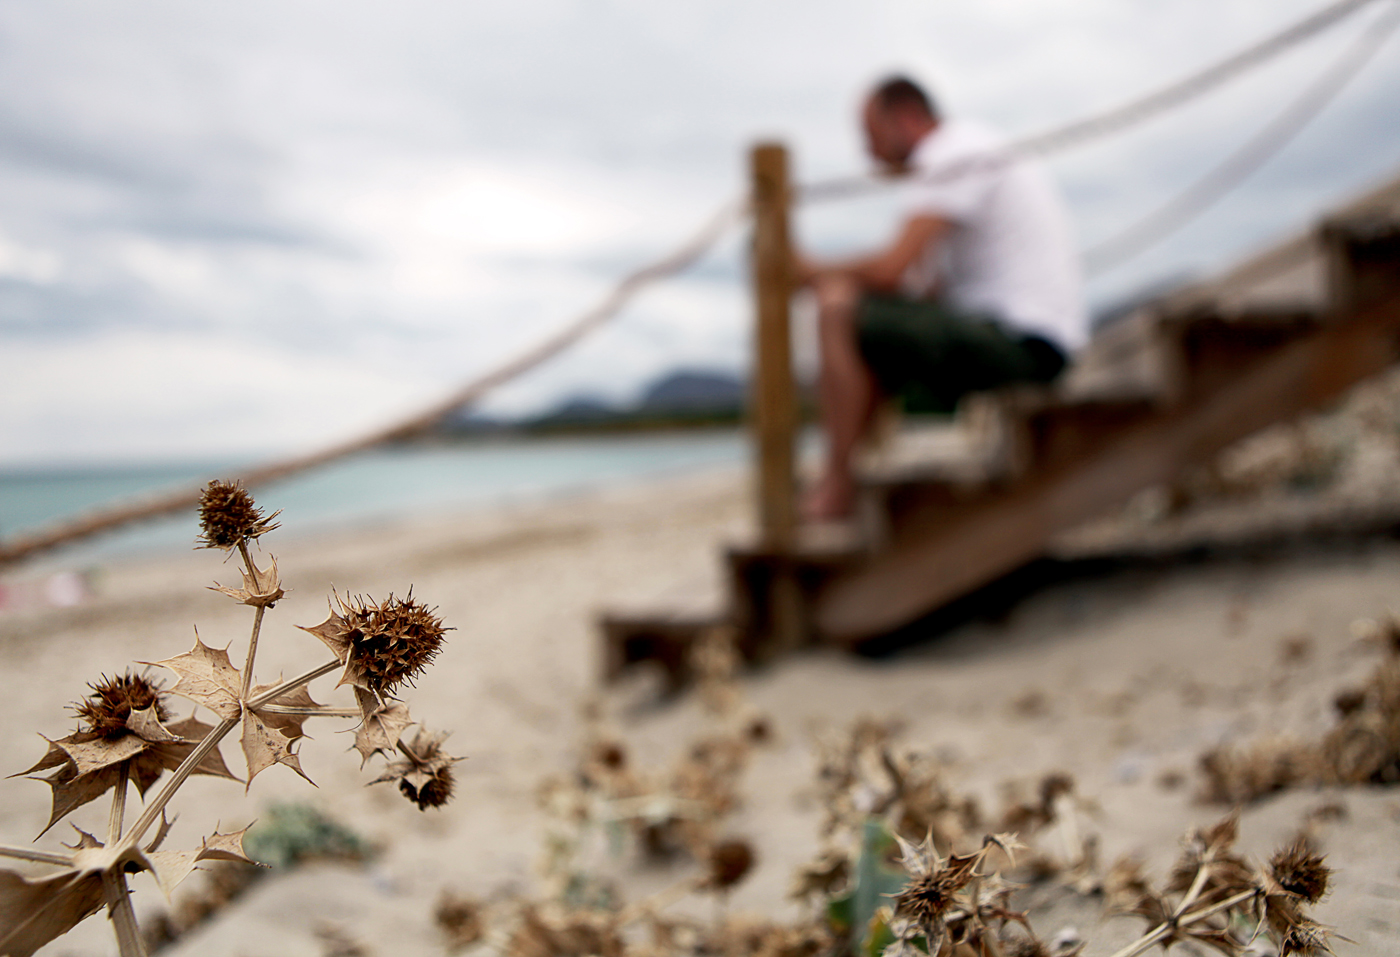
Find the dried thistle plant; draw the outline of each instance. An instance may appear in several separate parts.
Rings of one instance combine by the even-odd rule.
[[[467,948],[481,940],[485,934],[486,923],[484,906],[475,899],[445,892],[439,898],[434,911],[434,920],[444,937],[449,951],[454,952]]]
[[[1334,932],[1310,919],[1304,906],[1318,902],[1326,892],[1331,873],[1320,854],[1301,838],[1279,850],[1264,867],[1253,866],[1235,852],[1239,820],[1232,814],[1214,825],[1189,832],[1164,892],[1155,891],[1137,863],[1126,859],[1115,865],[1106,882],[1106,895],[1111,912],[1143,918],[1150,924],[1147,933],[1112,957],[1133,957],[1156,946],[1169,947],[1175,942],[1190,941],[1233,957],[1243,954],[1247,945],[1261,936],[1273,940],[1281,957],[1294,954],[1310,957],[1332,953],[1329,942]]]
[[[201,498],[198,546],[239,552],[242,587],[213,587],[254,611],[244,668],[235,668],[226,650],[208,647],[197,635],[192,650],[157,662],[141,662],[173,671],[177,681],[168,690],[144,673],[103,677],[89,685],[90,694],[73,706],[79,720],[78,731],[49,743],[44,757],[22,774],[37,776],[52,789],[52,811],[44,832],[76,810],[112,791],[104,841],[74,825],[79,839],[60,852],[0,845],[0,856],[54,866],[57,872],[39,879],[0,869],[0,955],[27,957],[106,905],[123,957],[147,953],[128,894],[127,875],[150,871],[166,896],[203,861],[253,862],[242,846],[246,829],[207,836],[197,848],[179,852],[161,849],[170,830],[166,807],[192,773],[234,779],[219,751],[219,743],[237,728],[247,768],[246,789],[262,771],[280,763],[305,778],[297,749],[305,722],[313,718],[356,718],[355,746],[365,761],[376,754],[401,755],[382,779],[397,779],[404,794],[421,808],[442,806],[452,793],[451,758],[441,751],[442,737],[420,727],[410,739],[403,736],[415,722],[393,692],[419,675],[438,653],[446,629],[433,611],[411,598],[341,602],[324,624],[305,629],[330,646],[333,659],[294,678],[266,684],[254,683],[254,668],[264,616],[284,595],[275,559],[264,569],[257,566],[247,545],[278,527],[237,483],[211,482]],[[355,708],[337,708],[316,703],[307,691],[311,680],[336,671],[355,692]],[[170,696],[182,697],[214,714],[217,724],[172,716]],[[169,776],[130,826],[126,825],[126,801],[132,784],[143,798],[168,771]]]
[[[582,745],[578,767],[570,774],[547,776],[537,791],[538,804],[556,824],[547,845],[546,873],[556,885],[563,887],[578,876],[577,860],[595,834],[608,834],[615,840],[626,832],[642,855],[653,862],[685,857],[700,862],[710,861],[713,849],[720,843],[721,824],[741,805],[740,782],[757,741],[767,740],[768,733],[754,735],[755,718],[736,725],[727,722],[723,730],[698,737],[685,747],[670,769],[637,768],[625,742],[594,726]]]
[[[1322,784],[1393,784],[1400,781],[1400,622],[1393,620],[1368,624],[1369,641],[1380,646],[1385,656],[1364,685],[1339,692],[1333,700],[1338,714],[1336,724],[1320,740],[1268,739],[1242,747],[1221,746],[1203,754],[1198,764],[1205,780],[1198,796],[1204,801],[1227,804],[1247,803],[1276,792],[1295,787]]]

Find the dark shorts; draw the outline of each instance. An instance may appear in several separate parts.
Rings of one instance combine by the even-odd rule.
[[[884,296],[867,296],[862,302],[856,326],[860,351],[884,393],[901,399],[907,412],[952,412],[962,395],[1016,382],[1050,382],[1063,370],[1067,360],[1060,349],[1044,338],[1014,334],[991,318],[962,314],[936,301],[920,301]]]

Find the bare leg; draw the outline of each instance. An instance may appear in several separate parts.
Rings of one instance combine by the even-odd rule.
[[[818,298],[820,362],[819,389],[820,409],[827,440],[827,453],[823,473],[804,501],[803,516],[810,520],[831,520],[848,516],[854,506],[855,488],[852,472],[852,457],[857,444],[868,428],[878,395],[876,384],[859,351],[856,334],[856,319],[861,289],[852,278],[838,274],[825,274],[816,279],[814,286]]]

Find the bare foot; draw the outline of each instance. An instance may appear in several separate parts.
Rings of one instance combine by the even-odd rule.
[[[855,498],[855,485],[851,478],[828,471],[804,497],[801,508],[801,517],[808,522],[822,522],[842,520],[849,517],[854,510]]]

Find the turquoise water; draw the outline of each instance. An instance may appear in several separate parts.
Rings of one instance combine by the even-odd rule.
[[[545,497],[617,483],[680,475],[740,464],[747,454],[744,435],[727,430],[663,435],[502,440],[446,447],[394,449],[366,453],[255,491],[260,506],[283,510],[284,534],[311,532],[419,514],[464,510]],[[0,535],[11,536],[124,499],[238,474],[226,464],[204,463],[136,467],[0,471]],[[198,530],[192,514],[160,519],[61,549],[45,560],[71,566],[112,556],[190,547]]]

